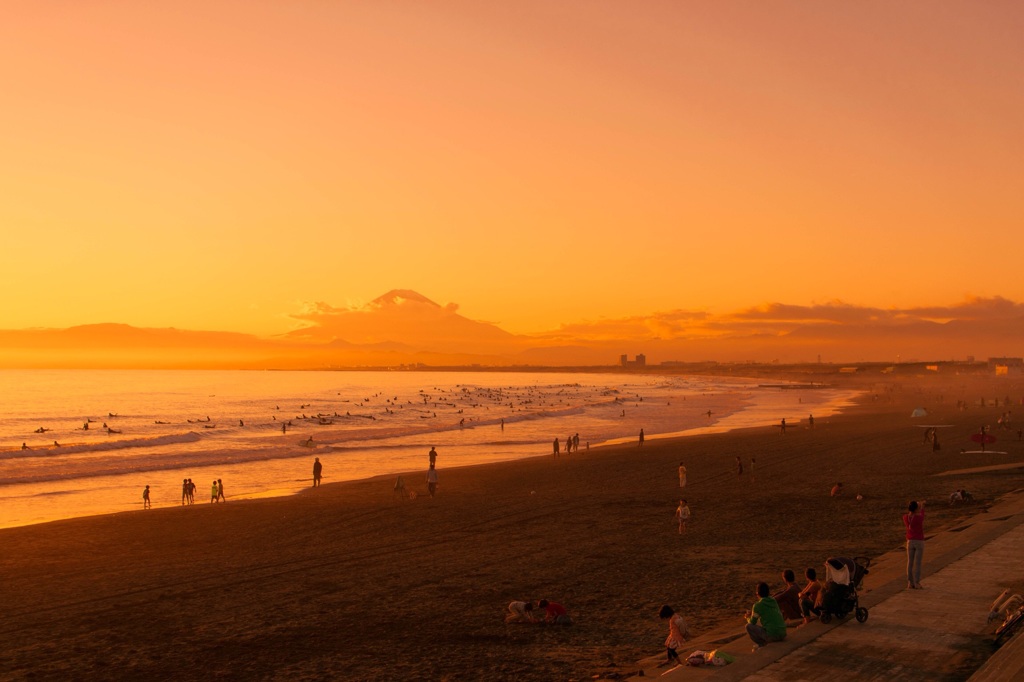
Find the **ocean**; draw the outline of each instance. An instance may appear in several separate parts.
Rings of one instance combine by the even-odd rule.
[[[438,449],[437,469],[553,454],[553,440],[579,435],[580,448],[636,440],[641,428],[648,439],[779,423],[782,418],[795,427],[809,415],[824,419],[849,404],[855,393],[828,388],[793,390],[759,386],[756,381],[730,378],[637,374],[466,372],[325,372],[170,370],[0,370],[0,527],[20,526],[79,516],[142,510],[142,489],[149,484],[153,507],[181,506],[182,479],[191,478],[197,484],[196,503],[208,503],[211,481],[222,479],[228,501],[298,493],[310,486],[313,457],[321,458],[325,483],[426,470],[428,449]]]

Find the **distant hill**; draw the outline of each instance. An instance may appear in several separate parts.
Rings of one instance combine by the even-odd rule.
[[[898,358],[944,360],[1024,355],[1024,306],[1002,299],[981,299],[950,307],[913,311],[883,311],[834,304],[807,308],[774,304],[719,318],[681,310],[647,316],[576,323],[544,334],[514,335],[493,324],[460,316],[455,305],[442,306],[414,291],[395,289],[361,307],[337,308],[321,302],[292,317],[303,326],[270,339],[232,332],[135,327],[119,323],[91,324],[62,329],[0,330],[0,368],[36,367],[313,369],[318,368],[391,367],[406,365],[449,366],[614,366],[621,354],[646,354],[649,366],[664,362],[816,362],[895,362]]]

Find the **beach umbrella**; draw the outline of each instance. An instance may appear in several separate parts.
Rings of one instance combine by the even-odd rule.
[[[913,410],[911,417],[914,418],[926,416],[928,413],[926,409],[922,407],[918,407]]]

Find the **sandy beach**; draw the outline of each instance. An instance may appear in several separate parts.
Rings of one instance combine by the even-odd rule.
[[[862,386],[868,394],[843,415],[792,424],[785,432],[769,427],[595,449],[567,455],[456,469],[440,466],[438,497],[428,498],[423,471],[404,476],[419,497],[407,501],[394,496],[391,478],[331,484],[295,496],[209,505],[202,487],[195,507],[154,509],[0,530],[2,679],[577,680],[631,673],[639,659],[661,653],[666,628],[656,612],[666,602],[686,616],[695,635],[733,626],[738,631],[758,580],[779,587],[781,570],[819,566],[830,554],[876,556],[902,545],[900,515],[911,498],[929,500],[926,530],[947,526],[1024,482],[1024,469],[997,469],[959,476],[934,476],[947,471],[1024,461],[1024,447],[1015,430],[1024,424],[1020,376],[916,375],[831,375],[827,380]],[[570,628],[503,624],[506,605],[512,600],[545,598],[564,603],[577,622]],[[1007,410],[1013,414],[1013,430],[995,430],[997,454],[961,454],[982,424],[993,427]],[[679,536],[673,514],[680,495],[676,473],[681,460],[688,470],[689,531]],[[951,424],[939,430],[941,451],[924,444],[922,424]],[[973,505],[950,508],[948,494],[963,486],[975,496]],[[828,492],[839,480],[846,494],[831,499]],[[915,407],[927,407],[929,417],[911,419]],[[744,462],[744,474],[736,473],[736,456]]]

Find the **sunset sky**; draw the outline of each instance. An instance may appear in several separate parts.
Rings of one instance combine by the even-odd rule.
[[[458,2],[376,2],[179,0],[164,2],[5,2],[0,31],[0,225],[4,231],[0,328],[62,327],[103,322],[274,335],[292,331],[316,302],[338,309],[361,305],[394,288],[409,289],[514,333],[538,333],[580,323],[684,311],[721,315],[771,304],[806,306],[835,304],[882,309],[956,305],[975,298],[1024,299],[1024,2]]]

